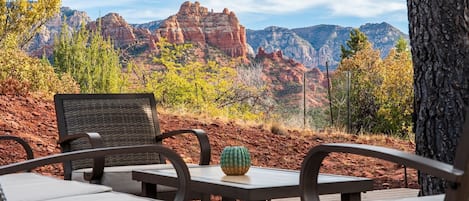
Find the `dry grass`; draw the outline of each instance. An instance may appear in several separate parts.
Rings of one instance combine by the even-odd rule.
[[[241,129],[254,128],[258,128],[269,131],[274,134],[281,135],[288,135],[293,132],[300,133],[302,137],[309,137],[314,136],[319,139],[327,139],[339,142],[350,142],[362,144],[373,144],[383,146],[387,146],[397,140],[402,141],[408,141],[409,144],[415,144],[413,136],[410,136],[406,139],[402,139],[396,136],[374,133],[369,133],[351,134],[346,132],[346,128],[340,127],[328,127],[320,130],[316,130],[307,128],[307,129],[297,127],[289,126],[282,122],[270,120],[266,122],[258,121],[249,121],[237,119],[231,119],[227,117],[214,117],[203,113],[197,114],[191,113],[183,109],[168,109],[159,107],[158,112],[162,114],[175,115],[188,119],[195,120],[207,125],[212,124],[235,124]]]

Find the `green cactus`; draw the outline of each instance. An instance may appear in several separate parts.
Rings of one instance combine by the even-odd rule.
[[[223,172],[227,175],[243,175],[249,170],[251,163],[251,159],[250,154],[247,148],[243,146],[228,146],[223,149],[220,160],[220,165]]]

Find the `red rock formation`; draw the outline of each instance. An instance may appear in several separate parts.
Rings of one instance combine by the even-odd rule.
[[[189,42],[198,44],[202,46],[210,45],[219,48],[229,56],[234,57],[246,57],[247,53],[247,48],[245,27],[240,25],[235,13],[232,12],[225,8],[222,13],[209,12],[207,8],[200,6],[199,2],[192,3],[187,1],[181,5],[179,12],[175,15],[169,17],[161,24],[160,28],[155,31],[157,36],[167,38],[169,42],[178,43],[182,43]]]
[[[108,37],[113,38],[114,42],[117,47],[121,47],[128,46],[136,42],[136,38],[133,33],[133,29],[119,14],[115,13],[110,13],[99,19],[102,25],[101,30],[102,28],[102,35],[107,38]],[[96,30],[99,22],[99,20],[95,22],[88,24],[91,30]]]
[[[148,29],[144,29],[138,28],[134,28],[127,23],[123,18],[123,17],[116,13],[110,13],[94,22],[88,23],[88,28],[91,30],[96,30],[100,20],[102,25],[101,28],[102,35],[107,38],[107,37],[111,38],[114,43],[116,47],[123,49],[131,49],[140,46],[145,46],[151,49],[155,49],[155,38]]]

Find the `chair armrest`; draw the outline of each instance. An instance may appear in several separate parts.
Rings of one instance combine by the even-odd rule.
[[[0,136],[0,140],[10,140],[15,141],[21,145],[25,151],[26,152],[26,156],[28,160],[33,159],[34,159],[34,155],[31,147],[26,141],[19,137],[6,135],[2,135],[4,136]]]
[[[197,138],[199,143],[200,149],[200,154],[199,165],[209,165],[211,160],[211,147],[209,142],[208,137],[205,131],[200,129],[187,129],[183,130],[177,130],[163,133],[155,138],[157,141],[161,141],[166,138],[181,134],[185,134],[187,133],[196,135]]]
[[[90,158],[101,157],[109,155],[133,153],[144,153],[153,152],[158,153],[166,157],[173,165],[177,173],[179,186],[177,191],[175,200],[180,201],[189,200],[190,184],[190,174],[187,166],[181,157],[177,153],[170,149],[159,145],[139,145],[137,146],[129,146],[113,147],[90,149],[75,151],[52,155],[12,164],[0,166],[0,175],[12,173],[50,164],[60,163],[66,161]]]
[[[318,176],[322,161],[330,153],[348,153],[377,158],[404,165],[438,177],[443,178],[450,182],[459,183],[461,180],[464,172],[462,170],[456,169],[451,165],[410,153],[401,151],[394,149],[370,145],[338,143],[331,144],[322,144],[311,148],[303,160],[300,175],[300,186],[302,194],[302,201],[319,201],[317,183]]]
[[[87,138],[92,148],[103,147],[103,142],[101,136],[97,133],[82,133],[78,134],[74,134],[68,135],[64,137],[60,137],[59,141],[57,142],[61,145],[65,145],[71,142],[72,141],[83,138]]]
[[[90,133],[71,134],[60,138],[58,143],[61,145],[63,152],[70,152],[69,145],[70,142],[78,139],[85,138],[89,141],[90,144],[92,149],[104,147],[102,137],[97,133],[90,132]],[[92,181],[95,183],[100,180],[104,172],[105,161],[105,157],[94,157],[93,159],[93,163],[92,172],[89,174],[85,174],[84,176],[85,180]]]
[[[31,147],[26,141],[19,137],[13,136],[3,135],[5,136],[0,136],[0,140],[10,140],[15,141],[21,145],[25,151],[26,153],[27,160],[34,159],[34,154]],[[30,169],[26,171],[30,172],[32,170]]]

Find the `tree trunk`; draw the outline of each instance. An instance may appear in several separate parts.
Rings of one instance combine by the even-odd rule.
[[[469,2],[465,0],[407,0],[408,8],[409,28],[414,68],[414,87],[415,93],[414,118],[414,126],[416,137],[416,154],[452,164],[455,156],[455,151],[464,119],[464,108],[468,102],[469,90],[468,86],[469,76]],[[427,195],[443,193],[445,188],[444,182],[439,179],[420,173],[419,180],[422,195]]]

